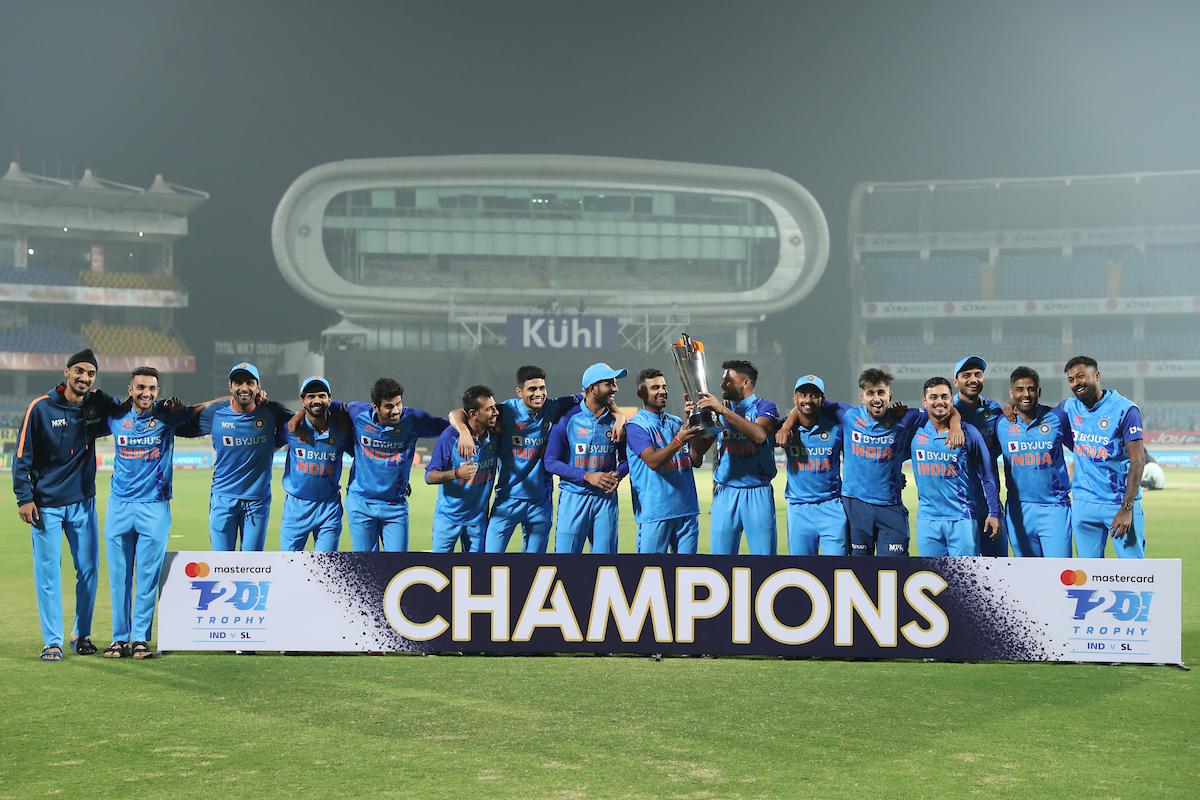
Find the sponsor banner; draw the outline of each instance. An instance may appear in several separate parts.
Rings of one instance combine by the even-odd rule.
[[[1200,450],[1181,450],[1177,451],[1167,450],[1156,450],[1153,456],[1159,465],[1165,467],[1200,468]]]
[[[134,307],[183,308],[188,305],[187,293],[178,291],[122,289],[78,286],[47,286],[20,284],[0,284],[0,301]]]
[[[618,322],[615,317],[546,315],[542,316],[508,315],[507,320],[507,344],[508,348],[578,350],[611,349],[618,347]]]
[[[1200,377],[1200,361],[1110,361],[1100,355],[1101,369],[1105,378],[1169,377]],[[890,372],[899,380],[922,380],[945,373],[952,368],[953,364],[928,362],[912,363],[884,363],[878,365]],[[1053,364],[1044,362],[1005,362],[997,360],[989,362],[989,374],[1007,376],[1012,370],[1021,365],[1033,368],[1043,376],[1043,383],[1047,383],[1047,376],[1060,375],[1065,361]],[[863,368],[877,364],[864,364]]]
[[[1181,560],[998,559],[889,559],[619,555],[570,555],[535,558],[518,554],[196,552],[168,553],[160,591],[158,642],[163,650],[234,650],[541,653],[574,652],[751,655],[804,657],[1170,663],[1181,662]]]
[[[1171,296],[1167,297],[1054,299],[1040,300],[990,300],[892,302],[894,301],[862,301],[861,314],[868,319],[921,319],[944,316],[961,317],[1042,317],[1067,315],[1152,314],[1191,313],[1200,310],[1200,296]]]
[[[1192,225],[1179,226],[1123,227],[1080,229],[984,231],[867,234],[856,234],[852,240],[855,252],[898,252],[928,250],[988,250],[992,248],[1019,249],[1071,248],[1080,246],[1141,245],[1200,242],[1200,226]]]
[[[1146,445],[1200,445],[1200,431],[1178,430],[1155,431],[1144,431],[1144,441]]]
[[[128,372],[139,366],[151,366],[163,373],[195,373],[195,357],[190,355],[184,356],[112,356],[98,355],[100,371]],[[23,370],[61,372],[72,353],[36,353],[0,351],[0,370]]]

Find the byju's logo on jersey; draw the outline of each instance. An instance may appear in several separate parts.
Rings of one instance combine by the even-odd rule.
[[[580,455],[585,455],[588,450],[587,444],[582,442],[574,444],[574,450],[575,454]]]
[[[511,442],[514,447],[518,447],[523,446],[524,442],[524,437],[519,435],[513,435],[511,438]]]

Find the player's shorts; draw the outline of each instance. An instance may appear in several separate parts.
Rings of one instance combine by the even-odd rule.
[[[432,545],[432,552],[440,552],[447,553],[454,552],[456,544],[461,543],[462,552],[483,552],[484,548],[487,519],[481,519],[478,523],[469,525],[442,520],[435,516],[433,522]]]
[[[909,517],[907,509],[902,505],[876,505],[851,497],[843,497],[842,500],[850,530],[850,556],[884,556],[907,557],[909,548]]]
[[[1072,507],[1067,505],[1009,502],[1006,506],[1006,521],[1013,554],[1018,557],[1072,558]]]
[[[696,554],[698,546],[699,526],[697,514],[669,519],[639,523],[637,527],[637,553],[657,553]]]
[[[969,556],[978,556],[976,545],[976,522],[972,519],[947,520],[922,517],[918,513],[917,522],[917,539],[918,555],[922,557]]]
[[[339,497],[321,501],[308,500],[285,494],[280,531],[280,550],[285,551],[301,551],[305,549],[311,532],[314,543],[314,552],[336,552],[339,546],[343,523],[343,508]]]
[[[262,498],[236,498],[212,493],[210,497],[210,542],[213,551],[233,551],[239,548],[243,551],[262,551],[264,547],[271,503],[270,497]]]
[[[549,497],[544,501],[534,501],[512,498],[495,501],[488,521],[485,544],[485,552],[503,552],[507,549],[513,533],[518,525],[523,529],[522,553],[545,553],[553,520],[553,506]]]
[[[387,552],[404,552],[408,551],[409,531],[409,512],[407,500],[388,502],[364,497],[350,491],[345,499],[353,550],[357,552],[376,552],[381,549]]]
[[[580,493],[560,490],[558,501],[557,518],[555,529],[555,553],[581,553],[585,543],[591,542],[591,553],[616,553],[618,549],[618,505],[616,493],[601,495]]]
[[[772,485],[754,487],[732,487],[715,484],[711,507],[710,552],[715,555],[738,554],[743,533],[744,532],[751,555],[775,555],[777,551],[777,529]]]
[[[1099,504],[1076,500],[1072,510],[1071,517],[1077,555],[1081,558],[1104,558],[1105,547],[1110,538],[1116,555],[1121,558],[1144,558],[1146,539],[1145,524],[1141,501],[1135,501],[1132,517],[1132,527],[1129,534],[1121,538],[1112,538],[1109,533],[1112,520],[1120,510],[1120,504]]]
[[[841,497],[826,501],[810,503],[788,503],[787,512],[788,536],[788,551],[790,555],[837,555],[846,556],[849,551],[849,526]]]

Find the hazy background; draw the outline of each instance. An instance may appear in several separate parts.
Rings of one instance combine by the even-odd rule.
[[[857,181],[1075,174],[1200,168],[1200,2],[481,3],[290,2],[81,2],[0,3],[0,157],[19,152],[26,170],[67,177],[91,166],[99,176],[147,187],[156,172],[213,196],[191,218],[191,233],[176,249],[176,270],[188,287],[191,307],[176,315],[177,326],[207,374],[215,337],[280,341],[316,337],[337,315],[307,303],[282,281],[272,255],[268,231],[276,202],[295,177],[316,164],[346,158],[475,153],[589,154],[760,167],[786,174],[810,189],[826,211],[832,238],[831,264],[807,303],[763,323],[759,341],[784,340],[790,371],[817,370],[840,382],[848,381],[849,294],[846,273],[846,214],[851,189]],[[804,343],[810,331],[833,346]]]

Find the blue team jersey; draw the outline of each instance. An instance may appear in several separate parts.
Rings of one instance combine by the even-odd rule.
[[[1015,422],[1001,421],[997,426],[997,435],[1004,462],[1008,502],[1069,506],[1071,485],[1064,457],[1064,449],[1070,450],[1075,446],[1069,422],[1061,410],[1039,405],[1032,421],[1027,424],[1019,415]]]
[[[321,502],[337,499],[340,494],[340,482],[344,455],[354,451],[354,438],[353,429],[343,415],[331,416],[325,432],[317,432],[305,416],[297,432],[287,434],[287,455],[282,483],[285,493],[300,499]]]
[[[899,421],[888,417],[878,421],[871,416],[866,406],[851,406],[839,403],[827,404],[826,408],[832,406],[842,425],[843,447],[843,465],[842,494],[873,505],[896,506],[901,504],[902,472],[903,462],[909,458],[909,446],[914,430],[928,422],[928,416],[924,409],[909,409]]]
[[[961,394],[955,394],[953,403],[961,416],[963,425],[969,424],[975,427],[980,434],[991,457],[994,471],[997,459],[1002,455],[997,433],[998,424],[1003,421],[1003,405],[980,394],[978,408],[973,407],[962,399]],[[982,484],[977,477],[971,486],[973,506],[978,511],[982,510],[987,504]]]
[[[194,410],[187,407],[171,414],[162,410],[161,403],[141,414],[131,407],[117,416],[109,418],[108,424],[114,438],[115,452],[111,482],[110,498],[131,502],[158,502],[172,500],[173,448],[176,429],[192,420]]]
[[[690,455],[690,444],[686,444],[665,464],[658,470],[650,468],[639,455],[648,447],[661,449],[674,439],[684,425],[680,417],[669,414],[655,414],[643,408],[630,420],[625,429],[630,481],[635,519],[640,524],[699,514],[698,502]]]
[[[777,472],[774,457],[774,442],[771,434],[760,444],[756,444],[735,429],[723,416],[717,438],[717,461],[713,475],[714,482],[726,486],[741,488],[750,488],[769,485]],[[776,404],[753,395],[731,405],[731,411],[752,422],[764,417],[779,422],[779,414]]]
[[[446,429],[440,434],[426,467],[426,472],[454,470],[466,462],[478,464],[477,472],[468,480],[455,479],[439,485],[434,512],[436,518],[451,524],[480,524],[486,519],[488,506],[497,472],[497,441],[495,433],[486,433],[482,439],[477,441],[476,451],[471,457],[464,459],[458,453],[459,432],[452,427]]]
[[[271,473],[274,450],[286,443],[286,423],[292,413],[274,401],[257,405],[249,413],[240,413],[234,410],[229,401],[207,407],[200,415],[199,428],[201,435],[211,434],[215,454],[212,487],[212,494],[241,499],[269,499],[271,495]]]
[[[583,475],[588,472],[616,472],[622,476],[628,475],[628,464],[624,457],[623,449],[610,439],[610,435],[615,419],[611,411],[606,408],[597,417],[583,404],[578,404],[561,417],[551,430],[545,453],[546,471],[559,476],[559,490],[579,494],[604,496],[609,494],[585,482]]]
[[[449,426],[448,421],[417,408],[405,407],[396,426],[382,425],[375,414],[373,404],[365,402],[344,403],[334,400],[330,406],[331,413],[346,415],[353,424],[355,439],[354,457],[348,491],[365,498],[392,503],[405,502],[409,492],[409,480],[417,439],[437,436]]]
[[[578,405],[581,395],[547,399],[540,410],[533,411],[519,397],[506,400],[499,407],[499,439],[497,443],[499,470],[496,492],[498,502],[511,498],[541,503],[550,499],[552,482],[543,465],[547,439],[552,425],[571,408]]]
[[[1114,390],[1107,389],[1093,408],[1089,408],[1075,396],[1061,402],[1059,408],[1065,412],[1073,432],[1075,463],[1073,496],[1076,501],[1084,500],[1092,503],[1118,504],[1123,501],[1127,485],[1129,466],[1128,442],[1139,441],[1143,438],[1142,421],[1138,407]],[[1141,499],[1140,487],[1135,498]]]
[[[937,432],[932,421],[928,421],[916,430],[911,442],[911,457],[919,504],[919,516],[930,519],[953,520],[970,520],[977,515],[971,497],[973,483],[982,483],[986,504],[979,512],[986,510],[988,516],[1000,517],[1000,509],[994,464],[982,436],[973,425],[963,424],[964,444],[956,449],[949,449],[946,441],[948,432]]]
[[[841,466],[843,443],[843,433],[842,424],[835,413],[823,410],[812,427],[807,428],[797,425],[784,449],[786,458],[787,482],[785,497],[790,503],[820,503],[840,497],[842,490]]]

